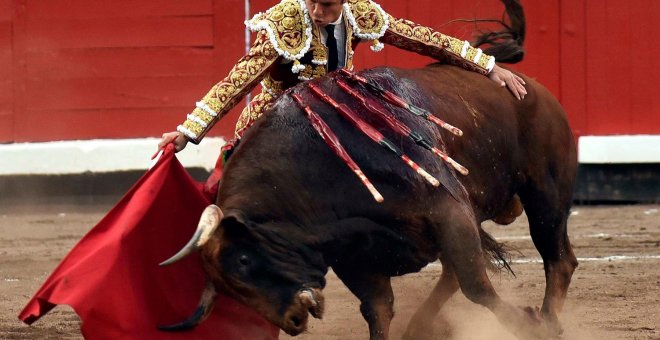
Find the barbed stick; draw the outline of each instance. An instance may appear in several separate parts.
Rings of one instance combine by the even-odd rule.
[[[439,181],[411,159],[400,150],[388,139],[378,131],[360,118],[345,104],[340,104],[338,103],[315,84],[311,83],[307,85],[314,94],[337,110],[343,117],[349,121],[372,140],[398,156],[410,167],[420,175],[433,186],[439,186]]]
[[[417,144],[429,150],[449,164],[460,173],[463,175],[468,175],[469,173],[468,169],[461,165],[435,146],[433,146],[431,142],[399,120],[391,114],[375,106],[374,103],[363,96],[345,82],[338,79],[337,82],[338,86],[347,93],[362,104],[366,109],[375,114],[380,118],[394,131],[411,139]]]
[[[372,195],[376,201],[380,203],[384,201],[383,197],[373,185],[363,172],[346,151],[335,134],[331,129],[319,115],[312,111],[310,107],[304,103],[302,98],[298,93],[294,93],[291,95],[303,110],[314,128],[330,148],[334,151],[337,156],[341,158],[352,171],[356,174]]]
[[[364,85],[369,89],[376,92],[393,105],[403,108],[417,116],[421,117],[432,122],[458,136],[462,136],[463,132],[459,129],[450,124],[449,124],[435,116],[426,110],[415,105],[405,100],[392,92],[385,89],[379,85],[357,74],[345,69],[341,69],[339,72],[352,80],[360,83]]]

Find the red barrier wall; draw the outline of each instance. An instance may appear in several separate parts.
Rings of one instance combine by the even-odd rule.
[[[176,127],[199,98],[216,82],[222,78],[244,52],[244,0],[112,0],[0,0],[0,142],[16,142],[157,136]],[[660,46],[653,43],[660,34],[660,27],[652,21],[660,16],[660,0],[522,0],[527,16],[526,58],[516,69],[536,78],[560,98],[567,111],[576,135],[603,134],[660,134],[660,101],[652,82],[660,77],[655,57],[660,51]],[[454,18],[500,18],[504,8],[498,0],[418,0],[414,1],[380,0],[382,7],[394,16],[409,18],[460,38],[470,39],[475,26],[463,23],[443,25]],[[371,52],[366,45],[357,49],[356,68],[386,65],[405,67],[417,67],[433,61],[388,47],[378,55]],[[235,109],[215,129],[212,134],[230,136],[239,110]],[[277,0],[252,0],[252,13],[265,10]]]

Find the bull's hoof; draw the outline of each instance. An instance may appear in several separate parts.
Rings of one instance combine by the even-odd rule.
[[[542,323],[543,323],[544,320],[540,310],[539,307],[535,307],[527,306],[525,307],[521,307],[526,313],[527,314],[529,318],[531,318],[533,322]]]
[[[505,306],[502,310],[498,310],[496,313],[501,323],[520,340],[526,340],[549,339],[551,338],[549,330],[544,321],[538,308],[506,306],[506,303]]]
[[[543,318],[546,323],[546,324],[549,329],[555,336],[555,338],[559,338],[564,332],[563,328],[556,315],[555,314],[547,313],[543,313]]]
[[[439,316],[435,321],[431,318],[420,318],[412,319],[408,325],[405,332],[402,336],[401,340],[425,340],[448,339],[452,337],[453,333],[452,329],[448,321],[443,316]]]

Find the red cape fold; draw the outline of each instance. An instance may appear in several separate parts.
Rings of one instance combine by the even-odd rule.
[[[81,332],[87,339],[278,339],[279,329],[251,309],[228,297],[220,295],[209,318],[191,331],[170,333],[157,330],[155,326],[173,324],[185,319],[195,310],[205,283],[205,276],[196,253],[168,267],[159,267],[159,263],[176,253],[192,236],[202,211],[210,202],[200,183],[195,182],[178,161],[169,145],[156,165],[143,176],[108,214],[71,250],[20,313],[19,319],[30,325],[59,304],[69,304],[82,320]]]

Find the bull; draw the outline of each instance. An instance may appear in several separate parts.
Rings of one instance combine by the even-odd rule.
[[[523,75],[528,93],[521,102],[495,83],[478,74],[450,65],[433,64],[420,69],[374,68],[361,75],[462,129],[464,136],[458,137],[393,105],[384,104],[395,117],[422,134],[471,171],[467,177],[457,173],[441,159],[387,129],[337,86],[336,73],[312,82],[337,101],[345,103],[399,146],[405,153],[439,179],[443,186],[435,188],[363,135],[302,84],[291,89],[246,134],[225,167],[216,202],[205,211],[195,236],[170,263],[197,249],[201,252],[202,263],[209,280],[195,315],[170,329],[182,329],[195,326],[211,311],[216,291],[221,291],[250,306],[287,333],[295,336],[306,329],[309,315],[320,318],[323,314],[325,275],[330,267],[360,302],[360,310],[369,326],[370,339],[387,339],[393,312],[393,294],[389,278],[419,271],[429,263],[440,259],[443,271],[436,286],[411,319],[405,335],[416,340],[430,329],[433,318],[459,287],[468,299],[489,309],[506,328],[521,339],[550,337],[562,332],[558,320],[577,261],[568,238],[567,225],[577,167],[574,140],[561,105],[541,84]],[[505,248],[480,227],[486,219],[509,224],[524,210],[528,218],[531,237],[542,258],[547,283],[541,311],[513,306],[498,296],[486,273],[494,260],[506,266]],[[290,95],[297,94],[324,119],[384,197],[382,204],[374,201],[368,191],[318,135]],[[365,88],[357,89],[364,95],[373,95]]]

